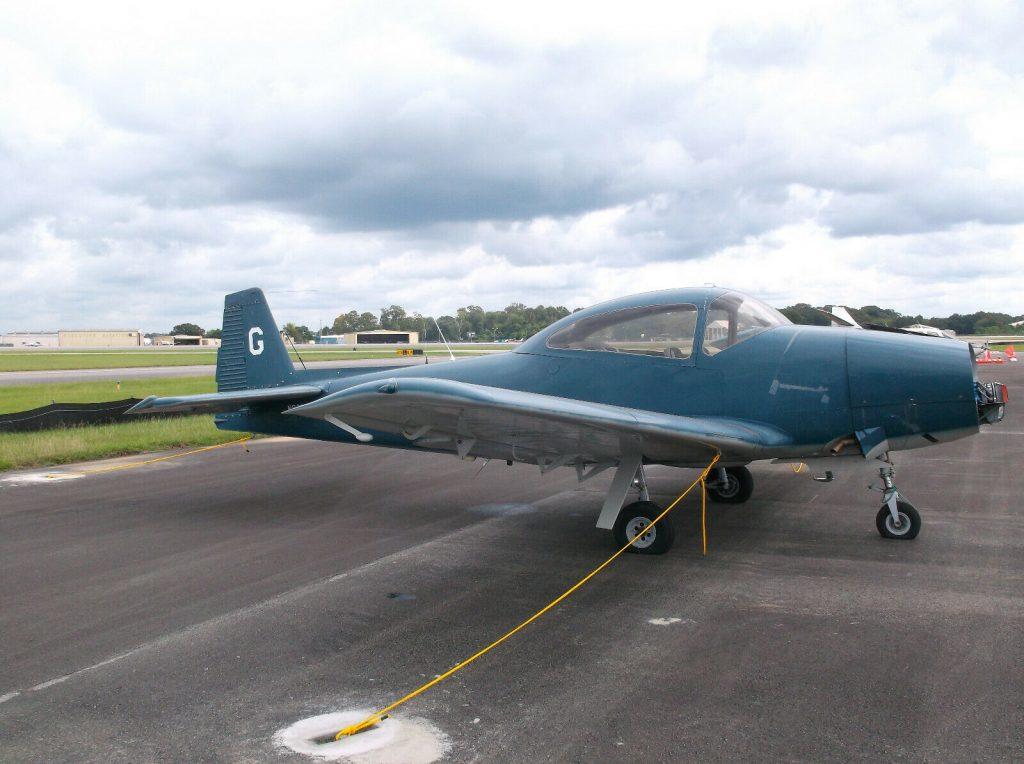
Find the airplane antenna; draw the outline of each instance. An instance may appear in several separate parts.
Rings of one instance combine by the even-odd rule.
[[[303,370],[307,370],[306,366],[292,339],[291,335],[286,331],[284,333],[288,340],[293,350],[300,361],[302,365]]]
[[[442,332],[436,318],[432,317],[441,339],[446,346],[450,355],[451,360],[455,362],[455,357],[451,347]]]

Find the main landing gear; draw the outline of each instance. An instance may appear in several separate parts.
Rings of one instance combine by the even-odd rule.
[[[626,552],[641,554],[663,554],[672,547],[674,540],[674,530],[666,517],[656,524],[652,522],[661,513],[662,508],[650,501],[638,501],[621,508],[613,529],[615,541],[618,548],[625,546],[629,541],[633,542]]]
[[[744,466],[719,468],[714,471],[716,480],[707,480],[708,494],[712,501],[720,503],[730,503],[735,504],[742,503],[748,500],[752,494],[754,483],[753,478],[748,468]]]
[[[649,492],[644,469],[642,463],[637,466],[631,485],[639,490],[639,500],[623,507],[619,511],[612,528],[613,534],[617,547],[621,548],[631,541],[633,542],[627,551],[631,553],[644,554],[663,554],[672,547],[674,540],[674,530],[666,517],[655,525],[654,520],[661,514],[662,508],[650,500]]]
[[[899,540],[911,540],[917,537],[921,527],[921,518],[918,511],[897,489],[894,482],[895,470],[887,453],[885,456],[886,465],[879,468],[879,474],[882,482],[883,504],[876,515],[876,527],[883,538]]]
[[[674,529],[667,518],[654,523],[663,508],[651,501],[643,466],[638,460],[632,464],[628,463],[620,464],[598,521],[598,527],[612,530],[616,544],[620,548],[633,541],[627,552],[639,554],[663,554],[672,547],[674,540]],[[750,498],[753,488],[753,479],[747,467],[727,467],[714,470],[708,477],[706,483],[708,494],[712,501],[723,503],[742,503]],[[639,489],[639,500],[622,506],[629,487]]]

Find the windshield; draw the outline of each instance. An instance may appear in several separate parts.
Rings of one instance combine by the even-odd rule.
[[[686,359],[692,356],[696,325],[697,307],[691,304],[677,304],[629,308],[584,318],[557,332],[548,339],[547,346],[551,348],[627,353],[681,359]]]
[[[735,293],[726,293],[715,300],[709,305],[702,346],[704,354],[712,356],[774,327],[791,323],[785,316],[775,309],[758,300]]]

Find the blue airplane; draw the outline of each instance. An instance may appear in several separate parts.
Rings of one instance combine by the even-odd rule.
[[[711,500],[738,504],[750,498],[754,481],[746,464],[760,460],[806,464],[826,482],[841,468],[877,469],[884,500],[875,521],[882,538],[912,540],[921,529],[920,513],[895,486],[891,452],[953,441],[1002,419],[1007,398],[1005,385],[977,382],[971,346],[959,341],[884,331],[794,325],[777,310],[750,296],[720,288],[673,289],[620,298],[576,312],[552,324],[510,352],[446,363],[367,369],[298,370],[294,367],[261,289],[252,288],[226,296],[216,375],[218,393],[144,399],[131,412],[212,412],[220,429],[419,450],[534,464],[544,472],[560,467],[574,467],[581,482],[605,470],[615,470],[596,525],[613,531],[616,543],[638,553],[661,554],[673,545],[671,524],[652,522],[661,511],[650,499],[643,466],[705,467],[716,454],[721,458],[706,483]],[[639,500],[623,506],[631,490],[639,489]]]

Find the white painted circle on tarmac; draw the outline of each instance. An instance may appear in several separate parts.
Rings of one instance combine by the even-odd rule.
[[[335,742],[317,743],[316,739],[361,721],[371,714],[372,710],[358,710],[324,714],[300,720],[274,734],[274,743],[295,752],[326,761],[350,761],[356,764],[429,764],[442,758],[449,749],[449,742],[446,736],[425,720],[390,717],[372,728]]]

